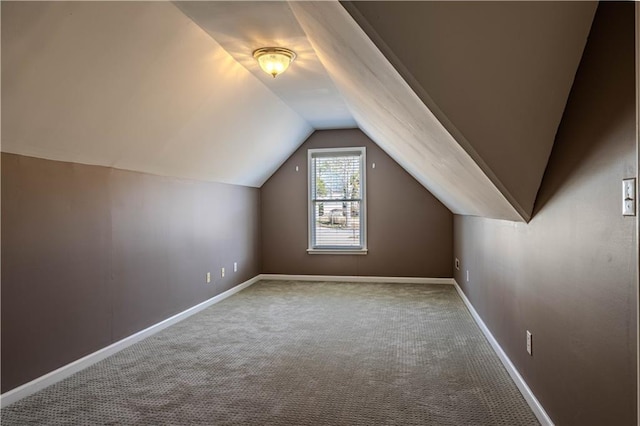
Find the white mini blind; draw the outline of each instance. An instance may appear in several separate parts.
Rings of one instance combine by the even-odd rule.
[[[364,174],[365,170],[364,166],[365,148],[360,148],[326,149],[309,150],[309,159],[310,249],[353,250],[361,250],[365,248]]]

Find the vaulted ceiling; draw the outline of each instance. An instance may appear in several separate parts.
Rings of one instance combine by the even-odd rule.
[[[521,221],[529,218],[595,11],[596,2],[340,2],[2,2],[2,151],[57,160],[72,161],[173,176],[259,187],[315,129],[358,127],[455,213]],[[250,53],[266,44],[293,48],[299,55],[289,71],[275,79],[261,72]]]

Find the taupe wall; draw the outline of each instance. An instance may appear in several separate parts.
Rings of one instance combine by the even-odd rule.
[[[636,269],[638,260],[635,218],[621,216],[621,179],[636,176],[634,41],[634,3],[603,3],[599,6],[588,43],[570,96],[536,203],[536,214],[529,225],[488,219],[456,216],[454,222],[454,253],[461,261],[461,269],[454,276],[478,312],[556,424],[571,425],[636,425]],[[525,330],[533,332],[533,357],[526,354]],[[469,282],[465,281],[465,270],[469,270]]]
[[[45,160],[2,153],[2,313],[2,393],[97,350],[199,303],[259,273],[259,189],[176,179],[100,167]],[[213,283],[205,283],[205,272],[212,272]],[[224,265],[227,277],[220,279],[220,269]],[[233,273],[233,261],[238,262],[238,273]]]
[[[342,3],[426,104],[513,205],[527,218],[531,216],[536,197],[577,67],[580,60],[597,4],[593,1],[357,1]]]
[[[338,275],[446,277],[452,277],[452,213],[358,129],[316,131],[280,168],[261,188],[262,273]],[[365,255],[310,255],[305,251],[308,247],[307,166],[307,150],[312,148],[348,147],[365,146],[367,162],[367,220],[369,253]],[[372,163],[377,164],[373,170]]]

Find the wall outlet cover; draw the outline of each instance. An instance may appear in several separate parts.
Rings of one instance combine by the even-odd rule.
[[[625,216],[635,216],[636,212],[636,182],[635,178],[629,178],[622,181],[622,214]]]

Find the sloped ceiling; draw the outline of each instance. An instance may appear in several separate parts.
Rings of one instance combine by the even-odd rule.
[[[596,6],[533,7],[519,2],[490,4],[484,9],[471,5],[457,7],[420,2],[415,6],[391,2],[345,4],[350,13],[338,2],[179,2],[175,4],[160,2],[2,2],[2,150],[18,154],[259,187],[315,129],[347,127],[356,124],[454,213],[520,221],[528,220]],[[299,57],[288,72],[274,80],[262,73],[250,56],[253,49],[267,44],[297,48]]]
[[[243,1],[230,2],[220,1],[180,1],[173,3],[209,34],[237,61],[249,70],[288,105],[297,112],[316,129],[355,128],[357,125],[341,96],[316,54],[291,10],[287,2]],[[288,47],[298,54],[294,64],[281,78],[274,78],[260,70],[251,52],[259,48],[272,45]]]
[[[2,2],[2,151],[43,158],[107,166],[157,174],[259,187],[313,131],[311,125],[276,95],[171,3],[161,2]]]
[[[290,5],[325,66],[342,92],[356,120],[363,131],[430,191],[454,213],[492,217],[511,220],[522,220],[520,215],[412,90],[366,35],[338,3],[297,2]]]
[[[426,1],[399,2],[354,1],[342,3],[423,101],[524,218],[530,217],[543,175],[597,6],[597,2],[573,1]]]

